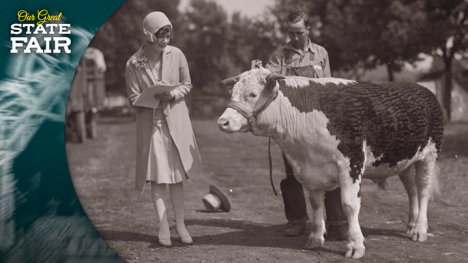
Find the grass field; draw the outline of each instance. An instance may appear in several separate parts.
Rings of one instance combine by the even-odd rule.
[[[273,195],[268,176],[268,156],[267,147],[268,139],[247,134],[229,135],[221,133],[217,128],[215,120],[194,120],[193,125],[205,168],[205,174],[185,182],[186,202],[186,223],[195,243],[193,246],[185,246],[178,242],[174,229],[172,237],[174,246],[170,248],[160,247],[157,240],[157,226],[155,214],[148,190],[141,196],[134,188],[135,142],[134,133],[136,124],[129,122],[103,121],[99,127],[99,138],[83,144],[67,144],[67,152],[70,169],[75,187],[88,216],[104,239],[126,262],[342,262],[346,248],[346,241],[327,241],[323,248],[308,250],[304,249],[308,234],[297,237],[283,237],[282,232],[285,221],[282,197]],[[451,124],[446,127],[443,151],[439,161],[441,194],[429,207],[429,231],[432,235],[426,243],[414,243],[405,234],[408,205],[406,194],[397,176],[388,180],[388,189],[382,190],[369,180],[363,182],[360,221],[366,241],[366,256],[359,262],[463,262],[468,260],[468,200],[466,187],[468,178],[468,124]],[[210,184],[215,184],[228,193],[232,206],[231,212],[207,213],[201,200],[207,192]],[[279,147],[273,144],[272,149],[274,167],[273,174],[276,188],[284,177],[282,159]],[[170,209],[169,218],[174,219]]]

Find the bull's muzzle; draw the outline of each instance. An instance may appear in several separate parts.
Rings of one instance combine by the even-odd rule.
[[[217,122],[219,129],[223,131],[227,131],[229,127],[229,123],[230,124],[228,119],[226,118],[220,117]]]
[[[248,126],[247,120],[239,112],[234,109],[230,108],[227,108],[224,113],[220,116],[217,122],[218,126],[221,131],[226,132],[232,133],[235,132],[245,132],[245,130]]]

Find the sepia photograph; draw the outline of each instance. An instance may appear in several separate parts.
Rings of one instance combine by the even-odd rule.
[[[384,262],[446,262],[466,260],[466,155],[465,146],[468,133],[468,62],[466,50],[466,1],[221,1],[193,0],[189,1],[128,1],[116,11],[97,33],[89,47],[102,51],[107,69],[104,73],[106,104],[79,130],[67,133],[74,142],[67,144],[67,154],[73,182],[85,211],[101,236],[120,257],[128,262],[337,262],[347,258]],[[88,116],[95,104],[78,113]]]
[[[75,30],[74,48],[80,47],[80,55],[70,58],[70,71],[51,71],[37,82],[53,83],[63,81],[65,75],[74,75],[68,93],[61,89],[38,93],[39,102],[34,104],[36,128],[17,126],[16,140],[23,146],[7,162],[9,173],[1,198],[10,200],[11,210],[2,208],[3,228],[11,221],[11,247],[16,248],[6,262],[95,262],[157,262],[387,262],[463,262],[468,260],[468,61],[468,0],[175,0],[126,0],[93,32],[85,27]],[[48,247],[66,247],[66,253],[41,253],[41,245],[54,242],[40,237],[45,233],[54,231],[61,237]],[[82,225],[80,238],[69,229],[88,218],[94,229]],[[16,128],[0,126],[3,133],[13,137]],[[46,158],[57,153],[67,159]],[[27,256],[28,248],[36,251]]]
[[[87,217],[76,195],[68,167],[65,148],[65,119],[69,90],[78,65],[93,36],[104,22],[123,2],[104,0],[97,4],[86,0],[78,2],[70,1],[64,6],[61,1],[49,0],[37,4],[40,8],[24,1],[19,1],[1,4],[0,35],[0,126],[0,262],[10,263],[31,262],[124,262],[99,235]],[[82,14],[92,9],[100,15],[83,18]]]
[[[83,109],[72,109],[73,118],[67,120],[67,154],[71,176],[79,198],[87,215],[101,236],[118,255],[128,262],[338,262],[346,258],[385,262],[448,262],[466,259],[466,224],[465,193],[468,92],[465,13],[468,5],[467,1],[254,1],[127,1],[107,20],[88,46],[103,55],[85,56],[81,64],[94,59],[94,67],[101,67],[102,77],[86,77],[87,90],[80,91],[79,79],[75,78],[71,93],[86,94]]]

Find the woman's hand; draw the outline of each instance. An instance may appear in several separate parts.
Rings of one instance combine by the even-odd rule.
[[[164,100],[169,101],[174,99],[175,97],[170,91],[167,91],[163,92],[164,93],[154,95],[154,98],[160,100]]]
[[[164,80],[156,80],[156,83],[154,84],[159,85],[171,85],[169,83]]]

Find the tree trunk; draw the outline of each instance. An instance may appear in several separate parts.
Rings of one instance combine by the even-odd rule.
[[[452,57],[444,57],[445,70],[444,75],[444,83],[442,91],[442,104],[444,108],[446,115],[446,121],[450,122],[451,118],[451,104],[452,82]]]
[[[388,80],[390,81],[394,81],[393,68],[393,63],[387,63],[387,70]]]

